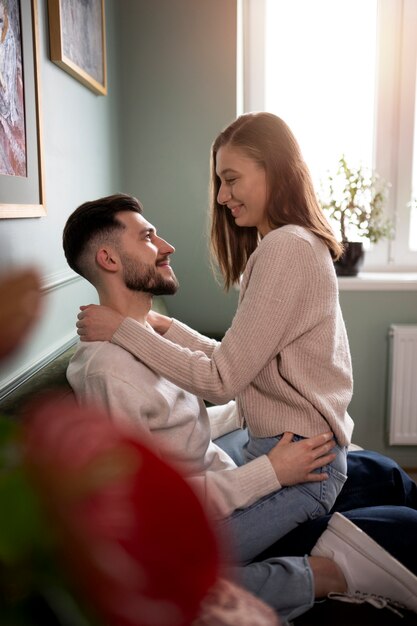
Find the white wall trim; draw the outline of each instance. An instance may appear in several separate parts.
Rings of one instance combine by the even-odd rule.
[[[45,276],[42,280],[42,284],[41,288],[43,293],[48,293],[56,289],[67,285],[82,279],[83,278],[68,268]]]

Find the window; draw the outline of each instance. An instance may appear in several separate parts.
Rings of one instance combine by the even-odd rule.
[[[414,122],[413,158],[412,188],[412,199],[410,209],[411,209],[410,218],[411,223],[410,226],[410,233],[409,246],[412,251],[417,251],[417,75],[415,81],[415,99]]]
[[[410,201],[417,196],[417,104],[416,70],[417,66],[417,2],[413,0],[272,0],[240,0],[239,20],[241,36],[238,84],[242,87],[238,101],[241,111],[268,110],[282,117],[294,131],[318,189],[328,170],[334,170],[342,153],[354,165],[364,164],[373,168],[391,184],[388,210],[396,226],[396,236],[392,242],[382,241],[367,252],[365,270],[415,269],[417,265],[417,209]]]

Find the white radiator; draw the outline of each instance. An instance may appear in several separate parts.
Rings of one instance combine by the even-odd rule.
[[[417,445],[417,325],[391,325],[389,333],[390,339],[390,365],[389,410],[389,445]]]

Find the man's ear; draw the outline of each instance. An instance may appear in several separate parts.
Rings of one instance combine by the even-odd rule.
[[[97,251],[96,256],[96,261],[99,267],[105,270],[105,271],[114,272],[118,271],[120,267],[120,259],[118,255],[113,248],[109,247],[102,247]]]

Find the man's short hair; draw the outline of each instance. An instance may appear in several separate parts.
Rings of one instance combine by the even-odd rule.
[[[85,277],[86,268],[83,267],[82,258],[90,242],[95,238],[110,239],[114,238],[116,231],[123,229],[124,225],[116,217],[117,213],[124,211],[131,211],[142,214],[143,210],[141,203],[134,197],[126,194],[116,194],[91,201],[86,202],[77,208],[69,217],[63,230],[63,248],[69,266],[80,275]]]

